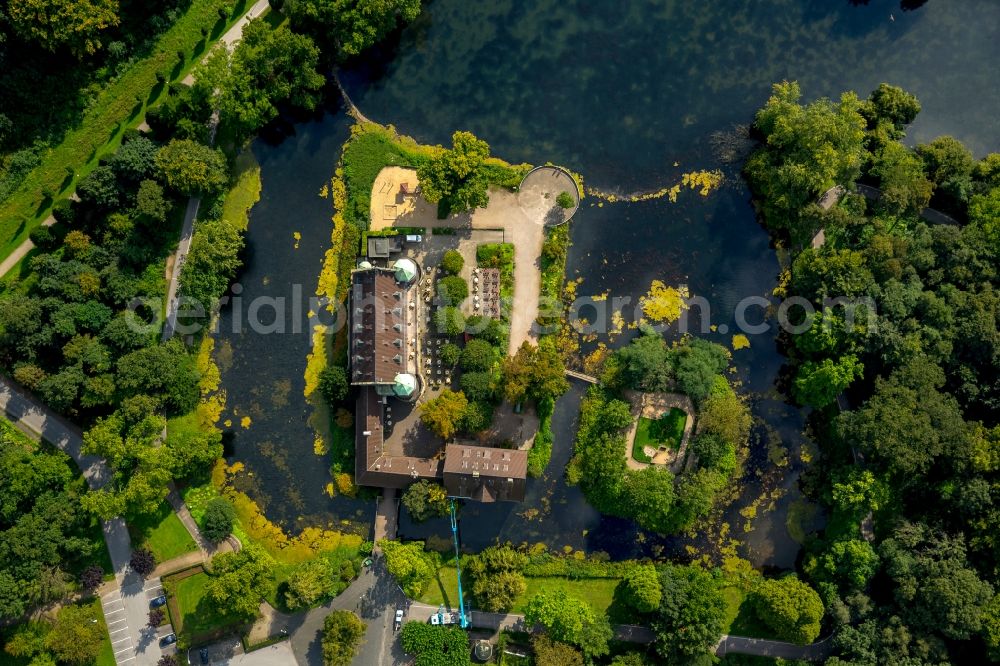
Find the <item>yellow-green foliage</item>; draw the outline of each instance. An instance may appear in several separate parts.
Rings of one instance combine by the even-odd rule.
[[[587,193],[595,197],[612,203],[622,201],[633,203],[663,198],[667,198],[671,203],[675,203],[683,189],[698,191],[701,196],[706,197],[721,185],[724,179],[722,172],[717,170],[710,171],[702,170],[683,174],[680,182],[652,192],[639,193],[625,196],[602,192],[595,189],[588,189]]]
[[[313,343],[312,352],[308,354],[304,378],[305,382],[304,394],[307,399],[318,389],[320,375],[327,366],[327,338],[326,333],[327,327],[323,325],[315,325],[313,332]]]
[[[247,148],[236,158],[234,166],[234,183],[224,199],[221,218],[241,231],[246,231],[248,224],[248,212],[259,199],[262,184],[260,173],[260,167],[252,151]]]
[[[221,459],[212,471],[212,484],[188,490],[185,494],[185,500],[196,519],[203,513],[205,505],[214,497],[225,496],[232,504],[237,515],[233,533],[244,543],[256,543],[262,547],[278,562],[284,564],[295,564],[309,560],[324,552],[337,549],[359,549],[363,540],[357,535],[316,527],[307,527],[297,536],[291,537],[266,517],[255,502],[248,495],[232,488],[231,479],[244,469],[240,462],[228,467]]]
[[[645,317],[650,320],[669,324],[677,320],[683,311],[688,308],[686,300],[690,295],[685,287],[675,288],[666,286],[661,280],[653,280],[649,291],[639,300]]]
[[[751,347],[750,342],[746,335],[742,334],[735,334],[732,339],[732,346],[734,350],[738,350]]]

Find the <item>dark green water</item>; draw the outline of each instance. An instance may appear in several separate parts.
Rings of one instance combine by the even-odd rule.
[[[374,503],[325,496],[324,489],[330,479],[329,462],[313,453],[314,432],[308,422],[313,410],[303,396],[306,359],[311,347],[308,298],[314,294],[325,251],[330,245],[333,209],[330,200],[319,196],[320,189],[329,182],[349,132],[349,119],[343,114],[328,114],[319,121],[303,122],[284,129],[292,134],[275,145],[258,139],[253,148],[260,164],[263,187],[260,200],[252,209],[247,238],[246,263],[237,281],[243,306],[222,309],[215,353],[227,394],[227,408],[221,419],[232,421],[227,431],[235,455],[230,459],[243,462],[248,470],[236,478],[236,485],[256,500],[269,518],[296,532],[307,525],[327,525],[346,520],[367,525],[374,516]],[[266,298],[284,301],[284,334],[260,334],[248,327],[251,301]],[[255,318],[265,325],[276,323],[274,309],[264,305]],[[296,313],[291,302],[305,302]],[[241,422],[248,415],[252,422],[244,429]]]
[[[688,284],[692,294],[710,299],[713,323],[732,325],[732,307],[745,296],[768,296],[776,283],[779,263],[764,231],[757,225],[736,165],[722,163],[710,137],[750,121],[775,80],[798,79],[806,99],[856,88],[863,95],[884,80],[904,87],[918,95],[924,109],[909,134],[912,142],[952,133],[980,155],[1000,147],[1000,80],[995,63],[1000,55],[1000,2],[989,0],[931,0],[913,11],[903,11],[896,0],[874,0],[858,7],[845,0],[750,0],[627,2],[568,0],[535,2],[436,0],[394,43],[348,67],[341,77],[364,114],[427,143],[447,143],[454,129],[468,129],[490,142],[494,153],[512,161],[559,163],[583,174],[589,186],[623,193],[669,186],[685,171],[722,168],[728,184],[707,199],[685,192],[675,205],[663,200],[598,207],[585,204],[574,221],[569,277],[583,276],[582,293],[638,297],[653,279]],[[570,454],[579,391],[559,402],[555,416],[556,447],[550,480],[533,483],[527,506],[468,506],[462,525],[465,544],[474,548],[497,538],[608,551],[620,556],[650,551],[651,541],[639,546],[631,523],[601,518],[586,506],[577,490],[558,482],[560,468]],[[236,453],[256,470],[258,491],[269,499],[268,513],[281,517],[339,511],[317,492],[325,478],[311,453],[311,439],[301,423],[301,376],[308,344],[297,342],[261,355],[239,381],[265,384],[272,377],[289,377],[295,407],[267,414],[248,433],[237,432]],[[751,337],[751,349],[735,352],[735,364],[759,422],[742,503],[759,494],[757,472],[770,470],[790,492],[775,511],[759,518],[752,533],[743,536],[736,505],[728,517],[751,558],[760,565],[792,566],[798,549],[784,528],[784,509],[793,496],[800,463],[777,469],[767,463],[764,443],[769,432],[794,453],[801,442],[802,414],[784,403],[774,387],[783,362],[771,332]],[[296,127],[298,134],[275,148],[257,145],[264,164],[264,199],[251,215],[250,240],[255,247],[269,247],[272,232],[281,247],[294,227],[328,234],[328,214],[314,194],[330,172],[346,128],[341,116],[331,116],[320,122]],[[276,258],[266,272],[275,283],[314,283],[318,266],[304,240],[299,254]],[[294,464],[287,475],[258,453],[262,435],[282,444]],[[404,520],[402,529],[409,535],[445,534],[442,525],[413,527]],[[283,506],[282,498],[293,491],[304,498],[304,511]],[[517,514],[527,508],[542,509],[542,519],[529,521]],[[726,344],[730,336],[708,335]]]

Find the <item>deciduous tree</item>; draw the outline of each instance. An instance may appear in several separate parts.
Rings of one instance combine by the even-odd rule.
[[[421,165],[418,170],[418,176],[424,197],[433,204],[445,200],[451,212],[465,212],[488,205],[488,178],[484,169],[486,160],[489,156],[489,145],[468,132],[457,132],[452,137],[453,147]]]
[[[458,430],[463,415],[467,407],[468,401],[463,393],[444,389],[437,397],[426,402],[420,408],[422,422],[438,435],[446,440],[450,439]]]
[[[92,606],[67,605],[60,609],[52,628],[45,639],[46,645],[61,663],[85,665],[93,663],[101,650],[103,637],[106,630],[97,610]]]
[[[222,152],[189,139],[173,139],[156,154],[156,166],[168,186],[178,193],[186,195],[213,194],[222,190],[228,184],[228,169],[225,158]]]
[[[622,597],[625,602],[642,613],[649,613],[659,608],[662,595],[662,589],[660,577],[654,566],[650,565],[635,565],[628,570],[620,585],[622,592]]]
[[[226,614],[233,614],[246,617],[253,617],[257,614],[261,600],[265,594],[273,577],[274,563],[271,557],[257,545],[246,545],[238,552],[218,554],[212,559],[210,580],[207,585],[207,595],[215,607]]]
[[[554,640],[577,644],[581,639],[585,627],[596,620],[593,609],[585,602],[561,590],[540,592],[531,598],[524,611],[525,621],[529,626],[542,625]]]
[[[222,115],[234,125],[240,135],[245,138],[278,116],[278,105],[287,103],[300,108],[312,110],[318,104],[324,79],[317,69],[320,51],[309,37],[294,33],[286,27],[273,28],[263,19],[252,20],[244,29],[242,37],[230,59],[228,76],[224,80],[219,102]]]
[[[324,619],[323,632],[321,642],[324,662],[324,666],[349,666],[353,659],[358,646],[366,630],[366,625],[353,612],[341,610],[335,610]]]
[[[751,595],[751,602],[757,614],[781,639],[804,644],[810,643],[819,635],[824,606],[818,594],[809,586],[794,576],[787,576],[780,579],[766,579],[757,584]]]
[[[394,541],[383,540],[378,543],[386,559],[387,570],[394,576],[406,595],[411,598],[419,598],[434,575],[437,568],[434,556],[424,550],[424,543],[420,541],[402,543]]]
[[[430,518],[444,516],[449,512],[447,493],[442,485],[423,479],[410,485],[404,493],[402,499],[402,504],[416,522],[422,522]]]
[[[420,0],[287,0],[285,9],[293,29],[310,35],[327,51],[335,54],[340,60],[359,54],[383,38],[401,23],[407,23],[416,18],[420,11]]]
[[[102,47],[102,32],[119,24],[119,5],[117,0],[10,0],[6,8],[11,25],[20,36],[27,40],[35,41],[45,49],[53,52],[65,47],[78,56],[96,53]]]
[[[233,505],[226,498],[218,497],[209,501],[205,508],[200,525],[203,536],[214,543],[218,543],[225,539],[231,534],[236,515]]]
[[[708,652],[717,642],[723,631],[726,605],[722,596],[709,574],[696,567],[682,566],[671,566],[661,576],[662,596],[660,606],[651,624],[656,636],[654,646],[658,654],[672,663],[690,663]]]

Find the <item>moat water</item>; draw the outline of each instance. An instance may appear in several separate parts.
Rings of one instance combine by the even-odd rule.
[[[418,20],[384,48],[343,69],[341,79],[364,114],[423,142],[447,144],[454,129],[470,130],[489,142],[495,155],[517,162],[562,164],[584,176],[588,186],[624,194],[668,187],[689,171],[720,168],[726,175],[724,187],[705,198],[687,191],[674,203],[664,200],[600,205],[589,197],[573,222],[568,278],[584,278],[579,293],[639,297],[654,279],[682,285],[711,303],[712,323],[731,330],[705,336],[729,346],[736,302],[748,296],[771,296],[780,264],[765,232],[756,222],[737,162],[726,161],[716,138],[750,122],[776,80],[798,79],[805,99],[857,90],[862,97],[884,80],[917,94],[924,108],[908,135],[913,143],[952,133],[979,156],[1000,146],[1000,87],[994,63],[1000,54],[1000,4],[991,0],[868,1],[831,0],[732,0],[706,4],[679,1],[619,3],[578,0],[473,3],[462,0],[433,0]],[[372,502],[327,498],[328,463],[313,454],[313,436],[302,391],[308,336],[222,335],[232,349],[233,365],[222,374],[231,407],[253,418],[249,429],[233,426],[234,459],[247,464],[246,487],[271,517],[289,527],[370,518]],[[252,211],[248,239],[252,257],[241,279],[245,298],[285,293],[298,283],[310,294],[329,240],[331,205],[316,195],[333,171],[350,124],[339,109],[320,119],[296,124],[283,141],[254,144],[264,174],[262,200]],[[761,567],[791,568],[800,550],[785,526],[787,507],[796,500],[804,416],[775,389],[783,363],[772,331],[750,336],[751,348],[733,352],[737,375],[758,419],[742,494],[725,516],[745,555]],[[650,553],[681,554],[686,541],[642,537],[631,522],[600,516],[587,505],[579,490],[562,483],[561,471],[569,457],[582,388],[576,387],[558,402],[554,417],[555,449],[547,477],[532,482],[524,505],[468,505],[462,513],[462,543],[473,550],[499,539],[607,551],[617,558]],[[738,512],[775,486],[786,491],[774,505],[763,502],[748,533]],[[402,536],[447,538],[444,522],[413,525],[403,516]]]

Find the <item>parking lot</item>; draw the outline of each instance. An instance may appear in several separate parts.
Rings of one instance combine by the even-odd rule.
[[[169,624],[154,628],[148,626],[149,603],[164,592],[159,578],[144,580],[134,574],[129,574],[123,587],[103,594],[101,598],[103,610],[116,663],[129,666],[154,666],[163,654],[176,654],[175,646],[160,647],[159,640],[173,631]]]

